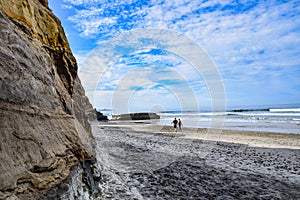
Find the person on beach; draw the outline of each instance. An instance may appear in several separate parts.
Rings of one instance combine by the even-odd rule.
[[[178,127],[181,132],[182,132],[182,124],[183,126],[181,119],[178,119]]]
[[[176,118],[174,118],[174,120],[172,122],[174,128],[174,132],[177,132],[177,126],[178,122]]]

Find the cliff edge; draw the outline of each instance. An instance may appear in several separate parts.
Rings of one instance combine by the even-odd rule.
[[[94,140],[90,131],[89,121],[86,115],[92,108],[84,94],[83,89],[77,77],[77,63],[72,53],[60,22],[49,9],[47,0],[0,0],[0,105],[0,199],[74,199],[83,195],[90,198],[96,197],[100,192],[97,186],[100,176],[94,164],[96,160],[94,149]],[[90,118],[96,118],[96,114],[90,113]]]

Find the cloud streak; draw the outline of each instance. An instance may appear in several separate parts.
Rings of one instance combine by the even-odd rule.
[[[79,75],[86,90],[90,92],[89,98],[95,100],[93,93],[95,90],[112,91],[114,96],[113,102],[118,101],[114,105],[114,110],[129,108],[126,103],[133,94],[145,94],[144,90],[148,93],[143,97],[153,99],[152,93],[162,92],[161,95],[162,104],[174,101],[172,99],[168,99],[162,89],[166,89],[178,98],[182,108],[191,110],[191,108],[198,109],[197,98],[204,95],[207,90],[203,90],[201,86],[208,87],[212,99],[223,99],[223,105],[219,104],[219,109],[224,108],[225,99],[223,86],[218,73],[212,61],[198,44],[181,34],[167,30],[155,29],[140,29],[126,32],[100,45],[87,60],[80,71]],[[144,104],[139,95],[140,105],[136,104],[139,107]],[[127,97],[127,101],[119,101],[126,99]],[[169,62],[174,64],[168,64]]]
[[[185,35],[204,47],[218,68],[224,83],[228,100],[234,104],[238,102],[235,98],[240,98],[241,94],[245,94],[240,103],[251,104],[251,97],[264,94],[258,104],[270,103],[275,99],[280,103],[286,101],[295,101],[300,98],[300,83],[298,79],[300,75],[299,67],[300,63],[300,1],[218,1],[164,1],[160,0],[138,1],[132,0],[111,2],[103,0],[86,1],[82,0],[64,0],[64,5],[75,11],[75,15],[69,18],[75,25],[83,37],[90,37],[99,38],[99,45],[125,31],[141,28],[165,28]],[[186,68],[187,64],[175,55],[147,53],[146,49],[141,52],[135,52],[130,56],[122,56],[114,68],[119,70],[119,74],[124,73],[127,65],[135,66],[139,65],[150,66],[168,66],[180,71],[183,77],[200,90],[203,90],[203,82],[198,83],[192,69]],[[118,77],[118,70],[113,70],[114,78]]]

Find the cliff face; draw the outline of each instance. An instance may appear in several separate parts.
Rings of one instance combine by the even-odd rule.
[[[77,78],[75,81],[74,88],[73,86],[74,92],[72,96],[73,102],[73,107],[74,113],[76,117],[85,128],[90,132],[91,130],[90,126],[89,121],[95,120],[97,119],[96,112],[93,108],[88,99],[89,98],[85,96],[85,92],[83,87],[81,84],[80,79]]]
[[[69,47],[67,40],[60,22],[49,9],[47,0],[0,0],[0,124],[0,199],[10,198],[15,199],[30,199],[57,198],[68,199],[79,195],[84,192],[91,197],[97,195],[97,189],[95,181],[99,177],[93,165],[96,161],[93,147],[94,141],[90,131],[88,120],[85,114],[86,110],[92,108],[84,94],[83,89],[77,77],[77,65]],[[74,187],[76,191],[70,191],[70,185]],[[84,102],[85,107],[79,106]],[[63,186],[69,184],[68,188]]]

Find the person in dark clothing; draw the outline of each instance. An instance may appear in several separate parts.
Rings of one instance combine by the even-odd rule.
[[[179,118],[178,121],[178,125],[179,131],[183,132],[182,131],[182,125],[183,125],[181,120]]]
[[[174,128],[174,132],[177,132],[177,127],[178,121],[175,117],[174,120],[172,122]]]

